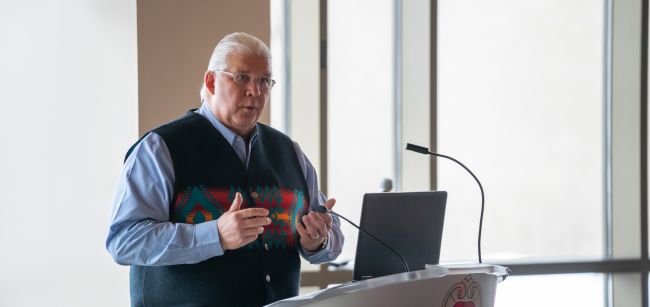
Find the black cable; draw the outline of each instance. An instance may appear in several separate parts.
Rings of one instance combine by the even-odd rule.
[[[316,206],[313,210],[320,213],[330,213],[335,215],[343,219],[356,228],[371,237],[396,255],[401,259],[405,268],[405,272],[410,272],[410,269],[406,261],[399,253],[389,246],[373,235],[367,231],[361,228],[351,221],[339,214],[323,206]]]

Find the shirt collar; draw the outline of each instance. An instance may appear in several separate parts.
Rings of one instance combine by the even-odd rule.
[[[204,117],[221,133],[232,147],[236,138],[239,137],[236,133],[231,130],[218,120],[210,110],[206,103],[202,103],[201,107],[196,111],[196,112]],[[250,144],[253,145],[256,141],[258,137],[258,129],[256,124],[251,133]]]

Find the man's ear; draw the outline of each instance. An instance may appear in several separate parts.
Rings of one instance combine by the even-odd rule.
[[[204,76],[204,83],[207,90],[211,95],[214,95],[215,91],[215,77],[216,77],[214,72],[207,70]]]

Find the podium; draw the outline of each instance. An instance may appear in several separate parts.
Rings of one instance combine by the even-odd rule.
[[[343,307],[354,306],[411,306],[426,307],[430,306],[441,307],[493,307],[495,298],[497,284],[505,279],[508,275],[508,268],[496,265],[480,264],[450,264],[446,265],[429,265],[423,270],[401,273],[354,282],[344,284],[276,302],[266,306],[279,307],[302,306],[318,307],[333,306]]]

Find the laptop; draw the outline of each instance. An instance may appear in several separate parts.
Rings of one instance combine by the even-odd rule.
[[[369,193],[364,195],[361,216],[360,227],[364,229],[398,252],[407,261],[410,271],[423,270],[426,264],[438,264],[439,260],[447,195],[446,191],[429,191],[427,192]],[[391,251],[363,232],[359,230],[355,261],[353,279],[360,280],[404,272],[405,268],[401,259]]]

